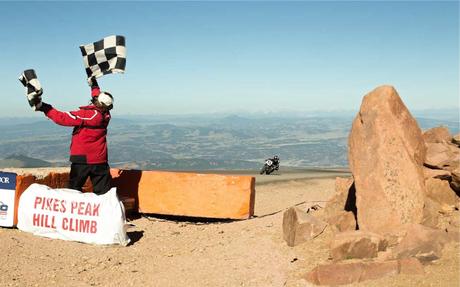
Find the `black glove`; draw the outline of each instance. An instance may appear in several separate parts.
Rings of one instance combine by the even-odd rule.
[[[52,106],[46,103],[42,102],[41,103],[38,107],[37,105],[36,111],[41,111],[45,113],[46,114],[50,109],[51,111]]]
[[[98,87],[99,87],[98,83],[95,77],[92,77],[88,79],[88,83],[89,85],[92,89]]]

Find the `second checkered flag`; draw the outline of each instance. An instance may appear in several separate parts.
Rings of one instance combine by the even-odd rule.
[[[117,35],[112,35],[96,42],[80,46],[84,64],[88,79],[93,77],[98,78],[105,74],[116,73],[124,73],[126,64],[126,50],[125,37]]]

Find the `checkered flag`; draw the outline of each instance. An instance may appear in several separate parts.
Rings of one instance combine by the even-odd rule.
[[[33,110],[37,110],[41,108],[42,102],[41,96],[43,92],[41,85],[37,78],[37,76],[34,70],[33,69],[30,69],[26,70],[20,75],[19,80],[24,86],[25,88],[26,94],[29,104],[33,109]]]
[[[88,79],[92,77],[98,78],[105,74],[116,73],[124,73],[126,62],[126,52],[125,39],[123,36],[113,35],[93,43],[80,46],[81,51]]]

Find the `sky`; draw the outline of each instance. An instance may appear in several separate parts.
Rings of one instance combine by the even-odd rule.
[[[388,84],[395,87],[409,110],[455,108],[459,107],[459,2],[424,1],[394,2],[363,1],[245,2],[125,2],[119,1],[89,2],[10,2],[0,1],[0,72],[1,94],[0,117],[40,116],[27,105],[24,89],[17,79],[23,70],[31,68],[35,70],[44,89],[43,100],[60,110],[73,110],[88,103],[90,96],[79,46],[116,34],[126,36],[127,61],[125,74],[106,75],[99,79],[100,88],[113,93],[115,100],[113,115],[291,112],[358,110],[363,96],[378,86]]]

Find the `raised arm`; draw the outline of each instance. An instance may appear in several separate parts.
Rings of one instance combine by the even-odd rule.
[[[99,95],[100,93],[100,89],[97,81],[95,77],[91,77],[88,81],[88,83],[91,88],[91,96],[94,97]]]
[[[42,103],[40,110],[43,111],[46,116],[54,122],[59,125],[66,126],[79,126],[83,124],[84,119],[79,115],[80,111],[64,112],[58,110],[54,108],[50,105],[46,103]]]

